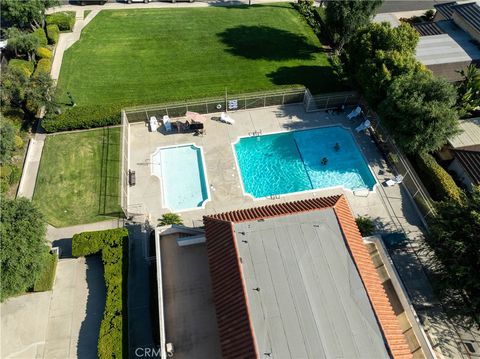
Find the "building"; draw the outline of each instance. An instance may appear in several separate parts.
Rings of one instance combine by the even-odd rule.
[[[451,81],[457,81],[461,80],[461,76],[457,71],[465,68],[472,64],[478,64],[480,60],[480,6],[478,2],[461,3],[453,2],[449,2],[435,5],[436,12],[434,22],[428,23],[421,23],[413,25],[421,36],[417,48],[416,55],[417,59],[425,65],[437,75],[446,78]]]
[[[401,324],[390,302],[401,302],[388,296],[378,271],[360,234],[344,195],[305,200],[205,216],[204,220],[207,251],[221,349],[223,358],[273,358],[277,357],[344,358],[364,357],[377,358],[396,358],[427,357],[425,347],[416,323]]]
[[[454,158],[449,167],[450,170],[454,171],[457,175],[460,181],[470,190],[471,190],[473,186],[477,186],[480,185],[480,151],[464,150],[457,149],[453,150]]]

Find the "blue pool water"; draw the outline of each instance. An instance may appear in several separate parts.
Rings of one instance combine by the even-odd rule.
[[[201,148],[191,145],[163,148],[156,151],[152,158],[152,173],[161,178],[163,189],[163,206],[168,208],[173,211],[178,211],[200,207],[208,198],[207,186],[204,171]]]
[[[376,182],[358,148],[350,131],[340,127],[336,126],[316,129],[290,132],[260,136],[243,138],[234,145],[238,161],[245,191],[257,198],[303,191],[340,186],[353,190],[364,189],[372,189]],[[321,161],[324,157],[328,158],[328,163],[322,166]],[[335,147],[336,142],[340,145],[340,149],[336,152]]]

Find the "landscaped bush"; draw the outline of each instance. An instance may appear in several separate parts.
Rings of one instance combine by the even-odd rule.
[[[58,26],[55,24],[51,25],[48,25],[47,28],[47,36],[50,44],[55,44],[58,42],[59,36],[60,31]]]
[[[51,60],[47,58],[42,58],[42,59],[38,61],[37,66],[35,70],[33,75],[34,77],[38,77],[40,74],[45,73],[47,74],[50,73],[51,65]]]
[[[28,61],[19,59],[11,59],[8,64],[9,67],[17,68],[21,70],[27,77],[31,76],[34,70],[34,66],[33,62]]]
[[[60,31],[72,31],[73,27],[75,23],[75,12],[59,12],[47,16],[46,21],[47,25],[57,25]]]
[[[51,50],[45,47],[38,47],[36,51],[36,55],[41,59],[48,59],[52,58],[53,55]]]
[[[71,108],[59,115],[51,115],[42,121],[42,127],[49,133],[73,130],[78,129],[86,129],[107,126],[120,124],[120,110],[119,106],[107,105],[100,105],[96,106],[80,106]]]
[[[463,202],[463,193],[459,187],[456,184],[451,176],[438,164],[433,156],[429,154],[418,155],[415,160],[417,169],[421,177],[422,181],[433,198],[438,201],[445,200],[452,200],[459,203]]]
[[[98,342],[98,357],[101,359],[112,358],[122,358],[124,345],[123,338],[127,338],[125,331],[127,324],[124,309],[126,306],[126,281],[123,281],[127,273],[126,268],[127,262],[128,231],[125,229],[115,229],[95,232],[86,232],[74,235],[72,242],[72,254],[75,256],[82,256],[94,254],[101,251],[104,268],[104,276],[106,288],[106,300],[103,318],[101,324]]]
[[[366,237],[370,236],[374,233],[375,227],[375,225],[372,219],[368,217],[364,216],[358,216],[355,220],[358,228],[362,236],[362,237]]]
[[[299,0],[297,4],[295,4],[296,9],[301,13],[309,25],[318,36],[320,32],[321,25],[324,14],[323,8],[320,10],[313,6],[313,0]]]
[[[46,34],[43,28],[38,28],[33,31],[33,32],[39,40],[39,45],[42,46],[46,46],[48,43]]]
[[[39,292],[48,291],[52,289],[53,284],[55,277],[57,262],[57,255],[47,253],[46,256],[44,267],[38,278],[36,279],[33,290],[35,292]]]

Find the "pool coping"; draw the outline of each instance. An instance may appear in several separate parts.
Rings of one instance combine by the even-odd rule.
[[[255,136],[246,135],[237,137],[231,144],[232,151],[234,156],[236,166],[240,181],[242,192],[244,196],[252,198],[253,201],[258,201],[268,199],[279,199],[283,197],[311,193],[315,193],[328,190],[335,190],[340,189],[349,192],[356,196],[355,192],[368,191],[367,197],[371,193],[376,193],[376,188],[379,183],[375,175],[354,134],[351,128],[349,128],[340,123],[327,125],[303,128],[304,129],[290,130],[284,130],[262,133]],[[342,185],[322,188],[318,188],[309,190],[293,192],[282,194],[255,198],[252,194],[245,191],[244,183],[236,151],[235,146],[242,138],[246,138],[271,135],[283,133],[296,132],[312,130],[323,128],[327,128],[328,127],[339,127],[349,131],[371,175],[375,182],[371,189],[367,188],[363,189],[354,190],[347,188]]]
[[[207,173],[206,164],[203,147],[194,143],[183,143],[183,144],[163,146],[157,147],[154,152],[150,154],[150,175],[159,178],[161,193],[161,202],[162,208],[167,210],[173,213],[178,213],[190,211],[199,210],[205,209],[206,204],[212,200],[210,190]],[[165,189],[163,181],[162,176],[157,176],[153,171],[153,164],[154,166],[153,157],[163,149],[183,147],[187,147],[187,146],[196,148],[200,150],[201,157],[203,170],[203,174],[205,179],[205,185],[207,193],[207,198],[203,201],[201,206],[200,206],[178,210],[174,210],[166,205],[165,200]],[[158,164],[160,168],[160,172],[162,167]]]

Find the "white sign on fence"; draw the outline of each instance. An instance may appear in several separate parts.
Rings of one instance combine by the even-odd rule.
[[[228,109],[232,110],[233,109],[237,109],[238,107],[238,100],[229,100],[228,103]]]

